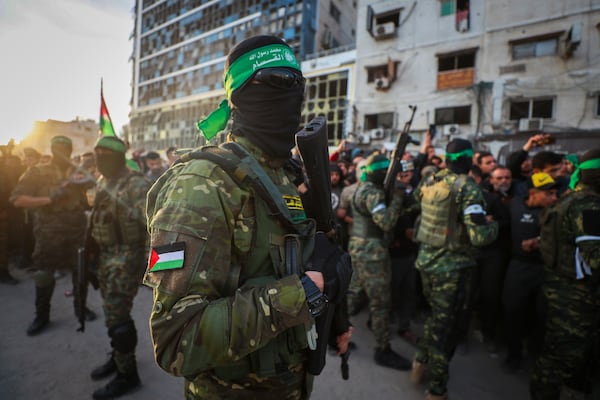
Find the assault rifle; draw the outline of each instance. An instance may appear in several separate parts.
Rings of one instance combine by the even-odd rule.
[[[401,170],[401,160],[405,152],[406,146],[410,143],[417,145],[421,144],[417,141],[412,139],[409,133],[410,129],[417,106],[415,105],[408,105],[412,112],[409,120],[405,124],[402,131],[398,136],[396,144],[390,158],[390,164],[387,170],[384,180],[384,189],[388,203],[393,195],[394,187],[397,175]]]
[[[97,244],[93,238],[91,233],[92,229],[92,223],[95,207],[91,211],[87,212],[87,222],[84,237],[84,241],[82,246],[78,248],[77,271],[77,284],[75,290],[77,291],[76,306],[77,317],[80,327],[76,330],[79,332],[85,332],[85,315],[88,287],[88,283],[91,283],[94,289],[98,289],[99,285],[95,272],[97,271],[99,256],[99,249]]]
[[[296,134],[296,143],[304,166],[308,190],[302,195],[302,201],[307,217],[315,219],[317,231],[325,234],[329,239],[335,243],[335,251],[338,255],[344,252],[340,246],[338,227],[331,204],[331,184],[330,180],[326,120],[324,116],[318,116],[309,122],[305,128]],[[336,298],[329,299],[327,310],[315,319],[316,329],[318,336],[316,349],[309,352],[308,372],[314,375],[319,375],[325,364],[326,353],[328,344],[337,350],[336,337],[349,330],[351,325],[348,319],[346,293],[339,290]],[[348,379],[349,375],[348,360],[350,351],[349,350],[341,356],[341,367],[343,379]],[[324,278],[327,282],[327,273],[324,272]]]

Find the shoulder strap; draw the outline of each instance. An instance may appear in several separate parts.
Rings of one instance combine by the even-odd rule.
[[[246,187],[251,187],[256,194],[266,203],[272,215],[277,216],[289,226],[296,229],[291,217],[291,215],[278,189],[262,168],[257,161],[240,146],[233,142],[228,142],[219,147],[213,146],[206,146],[182,156],[182,161],[185,162],[191,159],[206,159],[218,165],[236,182],[241,186]]]

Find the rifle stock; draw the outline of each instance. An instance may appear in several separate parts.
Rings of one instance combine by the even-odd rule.
[[[334,241],[339,245],[339,234],[334,212],[331,205],[331,185],[329,169],[329,158],[327,140],[326,118],[322,116],[318,116],[309,122],[305,128],[296,134],[296,142],[305,170],[305,181],[308,187],[307,193],[302,194],[302,200],[307,217],[315,219],[318,232],[324,232],[329,239]],[[327,349],[327,344],[337,349],[336,337],[348,330],[351,325],[348,318],[345,294],[334,299],[330,299],[326,312],[315,319],[315,323],[318,336],[317,348],[309,352],[308,372],[314,375],[319,375],[324,367]],[[343,379],[348,379],[348,363],[349,351],[341,355]]]
[[[397,175],[401,169],[401,161],[402,157],[405,152],[408,143],[419,144],[419,142],[412,139],[409,133],[410,129],[417,107],[416,105],[408,105],[412,112],[409,120],[405,124],[402,131],[398,136],[396,144],[390,158],[390,164],[387,170],[384,182],[384,190],[386,194],[386,198],[389,202],[392,196]]]

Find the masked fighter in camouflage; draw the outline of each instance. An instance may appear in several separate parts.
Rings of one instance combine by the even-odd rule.
[[[600,258],[600,149],[593,149],[585,153],[571,179],[570,187],[574,191],[560,198],[555,206],[542,216],[540,250],[544,259],[546,270],[544,289],[547,300],[547,310],[544,346],[535,366],[530,383],[530,392],[532,400],[559,400],[563,384],[585,393],[593,390],[595,399],[600,392],[599,384],[600,368]]]
[[[154,288],[154,306],[150,321],[156,360],[159,366],[171,374],[185,377],[185,399],[303,399],[309,396],[313,381],[304,368],[308,353],[309,330],[324,288],[322,272],[306,270],[310,263],[314,230],[312,220],[306,219],[302,204],[294,182],[298,176],[287,168],[299,122],[304,89],[304,79],[291,48],[280,39],[270,36],[258,36],[244,40],[232,49],[226,60],[224,82],[227,100],[198,126],[208,139],[224,128],[230,115],[233,121],[229,142],[218,148],[204,149],[185,155],[156,182],[148,196],[147,214],[150,226],[152,251],[144,283]],[[273,203],[281,204],[281,215],[273,215],[269,210],[268,202],[250,186],[239,182],[250,175],[258,176]],[[346,334],[339,343],[343,353],[350,336]],[[219,162],[201,157],[206,151],[218,157]]]
[[[52,161],[48,164],[32,166],[22,175],[10,198],[15,207],[31,209],[33,213],[33,229],[35,240],[35,247],[33,255],[34,278],[36,289],[35,307],[37,316],[27,329],[27,334],[31,336],[36,335],[46,330],[49,320],[51,298],[54,291],[55,283],[54,272],[61,269],[74,270],[77,263],[77,249],[81,245],[86,223],[84,211],[87,206],[84,187],[70,183],[69,179],[74,171],[70,158],[72,150],[72,140],[64,136],[54,136],[51,140]],[[91,320],[97,318],[91,310],[85,309],[85,320]],[[73,303],[77,309],[79,303],[76,295]],[[77,282],[76,274],[72,273],[73,285]],[[76,315],[80,314],[76,308]]]
[[[147,236],[145,213],[145,202],[150,183],[141,173],[132,171],[126,167],[125,153],[126,149],[124,142],[114,136],[103,136],[98,139],[94,148],[97,167],[102,176],[97,184],[93,210],[91,218],[92,236],[99,248],[99,262],[97,276],[103,303],[105,321],[113,350],[108,361],[91,372],[92,379],[97,380],[116,374],[108,384],[93,393],[93,399],[102,399],[113,398],[127,393],[140,385],[136,364],[135,349],[137,342],[137,333],[131,314],[133,302],[144,273]]]
[[[448,367],[467,316],[471,271],[476,264],[474,247],[488,244],[496,238],[498,230],[497,222],[488,223],[486,219],[484,199],[479,187],[467,174],[472,163],[473,150],[470,142],[462,139],[455,139],[448,143],[446,150],[446,160],[447,168],[428,176],[416,189],[414,195],[421,208],[420,222],[416,223],[415,236],[420,245],[415,267],[421,272],[424,295],[431,307],[431,314],[425,323],[423,338],[419,341],[411,373],[411,381],[418,384],[422,379],[427,365],[429,381],[426,399],[447,399]]]

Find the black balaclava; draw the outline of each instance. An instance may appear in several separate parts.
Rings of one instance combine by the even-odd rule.
[[[123,141],[113,136],[101,136],[96,143],[95,148],[102,148],[112,151],[109,153],[99,154],[95,153],[96,161],[96,165],[98,170],[105,178],[109,179],[117,175],[125,169],[126,163],[125,157],[126,147]]]
[[[449,170],[457,174],[467,174],[472,165],[472,147],[471,143],[467,140],[456,138],[449,142],[446,148],[446,164]],[[467,155],[461,156],[454,160],[451,159],[451,155],[465,151],[469,151],[467,150],[471,150],[471,155]]]
[[[66,170],[67,168],[72,166],[71,160],[72,148],[72,142],[70,138],[63,136],[56,136],[51,139],[51,143],[52,163],[56,165],[60,168]]]
[[[289,158],[291,149],[295,146],[295,134],[299,129],[300,124],[301,108],[304,92],[304,85],[299,84],[289,89],[284,89],[264,84],[253,84],[250,78],[243,86],[231,93],[231,101],[232,135],[245,137],[262,150],[270,157],[277,159]],[[288,45],[282,40],[273,36],[256,36],[240,42],[230,53],[227,59],[226,69],[240,56],[250,50],[272,44]],[[289,69],[300,76],[300,71]]]

